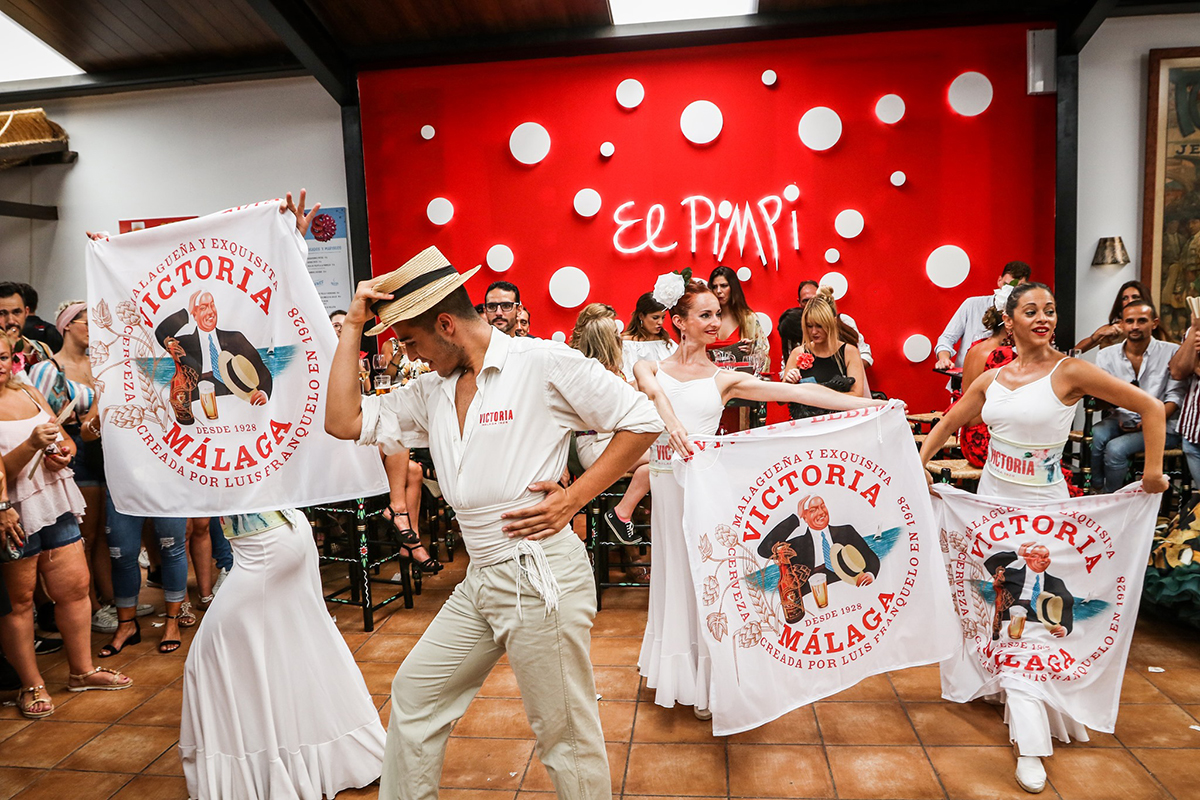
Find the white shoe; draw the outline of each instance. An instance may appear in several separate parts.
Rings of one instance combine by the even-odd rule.
[[[149,569],[150,563],[146,549],[142,547],[139,553],[138,562],[140,567],[144,569]]]
[[[711,710],[694,707],[694,715],[698,720],[707,721],[712,719],[712,714]]]
[[[222,568],[219,571],[212,588],[212,595],[214,596],[219,590],[225,580],[228,576],[230,570]]]
[[[151,604],[138,604],[136,608],[136,617],[142,617],[154,613],[156,607]]]
[[[108,633],[112,633],[116,631],[118,626],[117,610],[113,604],[103,606],[94,613],[92,617],[91,627],[93,631]]]
[[[1046,773],[1040,757],[1019,756],[1016,771],[1016,779],[1018,783],[1025,791],[1036,794],[1044,791],[1046,780]]]

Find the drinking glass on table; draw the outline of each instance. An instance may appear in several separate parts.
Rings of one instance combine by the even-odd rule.
[[[734,369],[735,358],[732,353],[722,349],[716,349],[711,352],[713,362],[718,368],[725,369]]]
[[[375,372],[382,372],[386,371],[389,365],[389,358],[384,354],[380,353],[372,356],[372,362]]]
[[[374,376],[374,386],[376,395],[383,395],[390,391],[392,380],[391,376],[385,373],[381,373]]]

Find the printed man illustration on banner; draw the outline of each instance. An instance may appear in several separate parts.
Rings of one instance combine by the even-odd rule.
[[[956,630],[937,545],[937,531],[902,406],[893,404],[883,408],[823,416],[712,439],[696,439],[694,456],[675,467],[684,491],[684,528],[704,639],[712,665],[711,707],[715,735],[727,735],[762,725],[802,705],[826,697],[880,672],[939,661],[950,654]]]
[[[360,496],[386,485],[377,457],[372,464],[355,447],[328,438],[321,425],[324,386],[336,339],[305,266],[307,247],[296,226],[309,220],[276,200],[91,242],[87,251],[93,366],[100,395],[109,487],[118,510],[148,516],[206,516],[248,513]],[[311,467],[339,463],[335,472]]]
[[[1116,493],[1052,501],[1023,501],[1019,507],[998,498],[981,497],[942,485],[933,504],[940,517],[943,550],[964,641],[958,656],[942,664],[943,694],[960,703],[1018,685],[1034,692],[1049,705],[1094,730],[1112,732],[1159,500],[1158,496],[1129,489]]]

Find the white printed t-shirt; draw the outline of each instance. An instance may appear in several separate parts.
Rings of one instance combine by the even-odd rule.
[[[528,338],[512,338],[494,329],[477,380],[477,391],[471,402],[460,438],[454,395],[460,372],[444,378],[432,371],[383,396],[363,398],[360,445],[381,445],[386,454],[413,447],[429,447],[443,496],[455,510],[471,561],[481,567],[513,559],[515,542],[503,533],[501,513],[537,505],[545,496],[527,490],[535,482],[558,482],[566,465],[571,431],[582,430],[660,433],[665,427],[650,401],[596,361],[563,344]],[[575,535],[568,527],[555,536]]]

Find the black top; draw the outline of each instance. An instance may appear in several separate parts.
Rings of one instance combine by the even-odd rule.
[[[844,342],[835,353],[828,357],[820,357],[813,355],[813,366],[806,370],[801,370],[802,381],[826,385],[830,380],[847,375],[846,366],[845,350],[848,345]],[[788,403],[791,419],[799,419],[829,413],[829,410],[797,403]]]

